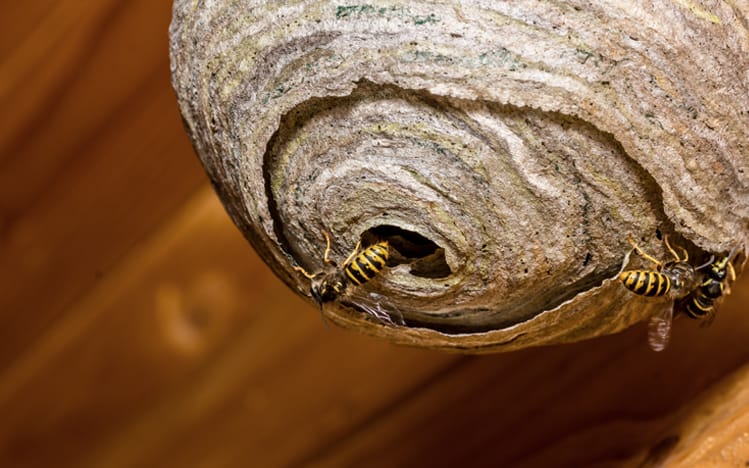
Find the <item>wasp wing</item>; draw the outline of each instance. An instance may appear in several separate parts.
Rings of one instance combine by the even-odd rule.
[[[341,302],[370,316],[382,324],[390,326],[404,326],[405,322],[402,314],[398,308],[385,296],[374,292],[367,292],[348,297]]]
[[[720,301],[716,301],[711,309],[706,313],[705,317],[701,320],[699,324],[700,328],[706,328],[712,325],[716,315],[715,311],[718,306]]]
[[[652,350],[659,352],[666,348],[670,339],[671,330],[674,312],[674,303],[670,302],[663,307],[655,314],[651,317],[648,326],[648,342]]]

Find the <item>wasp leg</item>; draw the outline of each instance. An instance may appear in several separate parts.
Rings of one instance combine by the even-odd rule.
[[[344,262],[343,265],[345,266],[349,264],[349,263],[354,257],[358,252],[361,246],[361,241],[359,241],[356,246],[355,248],[352,252]]]
[[[736,281],[736,274],[732,262],[734,258],[738,251],[739,245],[734,246],[727,256],[728,260],[727,267],[730,278],[726,285],[726,295],[730,294],[730,287],[732,283]]]
[[[736,275],[735,270],[730,260],[727,265],[727,269],[729,274],[730,280],[725,283],[725,290],[723,294],[728,296],[731,292],[731,285],[736,279]]]
[[[664,241],[667,248],[671,254],[675,257],[677,263],[678,262],[686,262],[688,259],[688,253],[686,249],[680,246],[676,246],[681,249],[684,254],[684,255],[683,259],[679,257],[675,251],[671,246],[668,240],[668,236],[664,234]]]
[[[662,268],[663,264],[658,260],[642,251],[632,238],[631,235],[628,235],[627,239],[639,256],[654,263],[659,270]]]

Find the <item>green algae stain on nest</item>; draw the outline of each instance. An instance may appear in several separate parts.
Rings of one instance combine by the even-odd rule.
[[[372,5],[343,5],[336,8],[336,19],[355,17],[368,16],[374,14],[379,13],[378,16],[384,16],[384,11],[380,11],[385,9],[377,9]]]
[[[340,5],[336,7],[335,16],[337,20],[348,19],[357,19],[377,17],[387,19],[399,19],[405,22],[410,22],[416,25],[423,25],[433,23],[437,23],[441,20],[433,13],[427,14],[413,14],[408,7],[398,6],[377,6],[369,4],[358,4],[354,5]]]
[[[416,15],[412,17],[413,22],[417,25],[421,25],[429,23],[435,23],[439,22],[439,20],[434,14],[430,14],[428,15]]]

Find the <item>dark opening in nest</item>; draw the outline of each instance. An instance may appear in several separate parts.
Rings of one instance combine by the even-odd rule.
[[[382,240],[387,240],[391,246],[390,254],[389,267],[401,264],[410,264],[410,273],[415,276],[430,278],[443,278],[450,275],[451,271],[445,260],[444,249],[440,247],[434,242],[418,233],[390,225],[380,225],[370,229],[362,234],[362,246],[370,245]]]

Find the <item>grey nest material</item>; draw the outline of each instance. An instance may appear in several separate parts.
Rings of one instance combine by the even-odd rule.
[[[402,313],[408,325],[393,328],[338,302],[324,312],[335,323],[407,344],[469,352],[489,352],[573,341],[616,332],[650,316],[663,303],[631,294],[616,281],[631,233],[649,250],[666,258],[657,233],[667,234],[699,259],[746,243],[749,221],[749,11],[730,3],[670,2],[618,2],[474,1],[349,4],[328,1],[270,2],[240,0],[176,0],[170,33],[173,82],[186,125],[197,152],[232,219],[274,272],[297,293],[310,297],[310,280],[293,268],[321,269],[327,231],[332,239],[331,258],[342,262],[360,240],[390,239],[395,261],[369,283],[353,290],[352,302],[371,291],[384,296]]]

